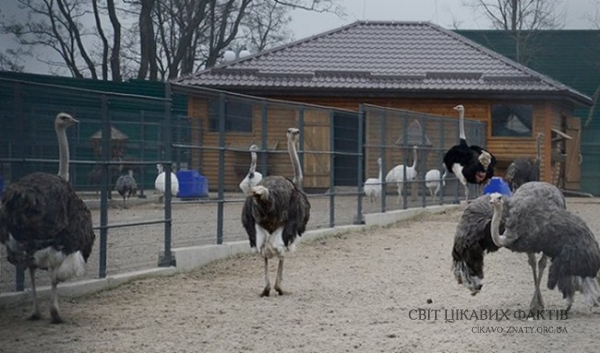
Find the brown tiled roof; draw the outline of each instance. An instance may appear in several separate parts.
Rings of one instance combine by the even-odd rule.
[[[318,35],[227,63],[189,76],[181,77],[172,82],[176,84],[235,90],[283,90],[287,92],[302,91],[336,90],[347,92],[362,92],[425,93],[441,92],[461,95],[483,93],[491,94],[498,93],[513,95],[519,94],[567,97],[589,106],[591,102],[589,97],[550,78],[534,71],[453,32],[427,22],[377,22],[359,21],[352,24]]]

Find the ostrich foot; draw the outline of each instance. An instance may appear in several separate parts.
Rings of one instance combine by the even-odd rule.
[[[266,286],[263,290],[261,294],[260,293],[260,297],[268,297],[270,296],[270,292],[271,288],[270,286]]]
[[[568,314],[572,306],[574,299],[572,295],[566,298],[567,306],[564,312],[566,313],[564,314]]]
[[[40,320],[42,317],[39,311],[34,311],[27,319],[27,320],[34,321]]]
[[[51,319],[51,323],[54,324],[60,324],[64,322],[56,308],[52,308],[50,309]]]
[[[530,311],[535,312],[533,313],[543,311],[544,307],[543,299],[539,293],[535,293],[533,298],[530,304]]]
[[[284,292],[280,287],[276,286],[274,288],[276,292],[280,295],[284,295]]]

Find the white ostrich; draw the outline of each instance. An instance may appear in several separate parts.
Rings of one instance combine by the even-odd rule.
[[[395,183],[397,187],[398,198],[397,199],[397,204],[403,203],[403,193],[402,195],[403,187],[405,182],[411,182],[417,179],[417,171],[416,169],[418,152],[417,152],[418,146],[413,146],[413,157],[414,155],[413,163],[410,167],[406,167],[402,164],[396,166],[388,172],[385,179],[386,183]],[[411,194],[413,200],[417,197],[412,191]]]
[[[85,264],[91,253],[95,237],[93,230],[91,213],[69,183],[69,150],[66,129],[79,122],[66,113],[59,113],[55,120],[55,128],[59,144],[59,176],[46,173],[34,173],[27,175],[12,183],[6,189],[2,198],[0,210],[0,242],[6,245],[9,262],[28,268],[30,276],[33,299],[33,311],[29,319],[36,320],[41,318],[36,292],[35,277],[36,268],[50,270],[52,303],[50,310],[52,324],[64,322],[59,312],[57,289],[58,283],[83,274],[85,270]]]
[[[123,208],[127,208],[126,199],[127,199],[136,194],[137,190],[137,184],[135,179],[133,176],[133,170],[128,170],[128,174],[122,175],[117,179],[116,183],[115,188],[119,194],[123,197]]]
[[[484,252],[493,252],[504,246],[512,251],[527,253],[534,279],[535,292],[530,305],[531,310],[543,310],[543,301],[539,287],[548,257],[552,261],[548,277],[548,288],[553,289],[557,286],[567,300],[567,312],[571,307],[575,290],[578,289],[584,293],[588,306],[597,305],[598,290],[595,278],[600,267],[600,250],[593,234],[581,219],[566,210],[564,197],[558,189],[550,184],[542,182],[529,182],[520,187],[512,198],[505,198],[497,193],[480,197],[467,206],[457,228],[452,254],[454,274],[458,282],[466,285],[474,296],[482,289]],[[535,253],[542,253],[542,257],[536,265]]]
[[[239,185],[240,189],[243,191],[244,195],[248,195],[251,189],[259,183],[263,178],[262,174],[260,172],[256,172],[257,156],[256,150],[257,151],[259,147],[254,144],[249,147],[251,154],[251,164],[248,172],[246,176]]]
[[[163,202],[165,190],[166,190],[165,185],[165,175],[164,168],[162,164],[157,164],[157,168],[158,174],[155,180],[155,188],[160,195],[159,198],[159,202]],[[171,172],[171,196],[176,197],[179,191],[179,182],[177,177],[175,173]]]
[[[383,180],[382,172],[383,174],[382,165],[382,159],[378,157],[377,161],[378,167],[378,178],[368,178],[364,183],[364,191],[365,195],[369,198],[370,203],[373,204],[377,198],[381,196]]]
[[[295,145],[299,130],[295,128],[289,128],[287,132],[288,150],[292,163],[294,174],[293,181],[281,176],[267,176],[256,186],[251,189],[250,194],[246,199],[241,215],[242,223],[248,235],[251,248],[256,249],[264,259],[264,272],[266,285],[260,296],[269,296],[271,288],[268,273],[268,260],[276,256],[279,260],[276,280],[274,288],[281,296],[283,292],[281,286],[285,251],[294,249],[296,240],[305,232],[310,215],[310,202],[302,190],[302,171]]]
[[[447,170],[444,170],[443,174],[437,169],[432,169],[427,172],[425,176],[425,184],[430,193],[433,201],[435,202],[438,194],[442,186],[446,185],[445,179],[447,175]]]

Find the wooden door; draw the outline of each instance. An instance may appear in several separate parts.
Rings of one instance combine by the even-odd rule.
[[[566,134],[572,137],[572,139],[566,141],[566,163],[564,172],[565,188],[569,190],[580,190],[581,174],[580,166],[582,161],[580,148],[581,140],[581,119],[574,117],[568,117],[566,120]]]
[[[330,157],[327,153],[323,153],[330,150],[330,120],[328,111],[306,110],[304,113],[304,151],[306,151],[303,156],[304,164],[304,188],[329,188],[329,177],[331,169],[330,162]],[[320,153],[310,153],[310,151],[319,151]]]

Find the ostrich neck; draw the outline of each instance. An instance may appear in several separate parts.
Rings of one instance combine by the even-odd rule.
[[[379,165],[379,180],[381,181],[383,180],[383,176],[382,163],[378,163]]]
[[[464,125],[464,111],[459,111],[459,125],[460,139],[466,140],[465,130]]]
[[[502,217],[503,210],[503,206],[501,205],[493,205],[493,210],[494,210],[491,222],[491,233],[492,239],[495,245],[499,247],[505,247],[513,243],[507,238],[505,234],[500,234],[500,225]]]
[[[296,186],[301,186],[303,181],[303,176],[302,171],[295,144],[294,138],[292,137],[288,139],[288,150],[291,160],[294,174],[293,181]]]
[[[414,169],[416,168],[417,162],[418,154],[416,149],[413,149],[413,154],[414,158],[412,166],[413,170]]]
[[[58,138],[59,150],[59,170],[58,175],[67,181],[69,181],[69,150],[68,141],[65,129],[57,129],[56,132]]]
[[[256,168],[257,159],[257,155],[255,152],[251,152],[251,165],[249,170],[249,174],[251,174],[255,172]]]

